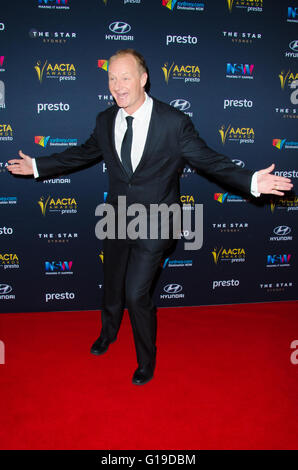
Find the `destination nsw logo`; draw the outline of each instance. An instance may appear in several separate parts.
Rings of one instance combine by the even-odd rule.
[[[73,261],[45,261],[45,274],[48,275],[72,275],[73,273],[72,269]]]
[[[233,63],[227,63],[226,68],[226,78],[239,79],[252,79],[255,77],[253,76],[254,70],[254,64],[241,64],[237,63],[231,64]]]
[[[77,139],[73,139],[69,138],[70,139],[60,138],[52,138],[49,136],[35,136],[34,141],[37,144],[45,148],[49,143],[49,146],[73,146],[77,145]]]
[[[266,267],[288,267],[290,266],[290,262],[292,255],[290,254],[272,254],[268,255],[267,256],[267,262]]]
[[[5,61],[5,56],[0,56],[0,72],[5,72],[5,65],[4,67]]]
[[[65,10],[69,10],[70,8],[70,0],[37,0],[38,8],[43,9],[48,9]]]
[[[184,10],[195,11],[199,12],[204,11],[205,6],[203,2],[200,0],[186,0],[182,1],[176,0],[162,0],[162,5],[170,10],[175,10],[173,9],[180,10]]]
[[[287,22],[293,22],[298,23],[298,7],[290,6],[288,6],[287,17]]]

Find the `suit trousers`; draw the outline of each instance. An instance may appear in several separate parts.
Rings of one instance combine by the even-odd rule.
[[[116,339],[121,323],[125,306],[127,306],[133,333],[138,365],[141,367],[150,364],[154,365],[156,353],[156,337],[157,327],[156,308],[153,303],[151,293],[152,284],[160,264],[164,251],[161,244],[148,241],[138,240],[105,239],[103,244],[104,250],[104,286],[103,307],[101,315],[102,325],[101,337],[112,341]]]

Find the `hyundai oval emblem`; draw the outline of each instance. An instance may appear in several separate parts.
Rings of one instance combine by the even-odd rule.
[[[117,34],[124,34],[130,31],[131,30],[131,26],[130,25],[126,23],[121,21],[117,21],[110,24],[109,27],[110,31],[111,31]]]
[[[182,291],[182,286],[178,284],[169,284],[164,287],[164,291],[170,294],[175,294]]]

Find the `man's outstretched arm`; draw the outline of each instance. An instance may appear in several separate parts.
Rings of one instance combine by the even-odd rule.
[[[24,154],[20,149],[19,153],[20,159],[11,159],[7,168],[12,174],[19,175],[34,175],[36,177],[41,177],[56,176],[78,169],[87,165],[96,163],[102,160],[102,153],[96,137],[96,129],[94,131],[86,142],[79,146],[74,146],[69,148],[62,152],[53,154],[49,156],[39,157],[33,159],[28,155]]]
[[[293,187],[290,179],[276,175],[272,173],[275,167],[275,163],[266,168],[255,172],[251,170],[243,169],[234,164],[230,158],[218,153],[207,146],[204,140],[200,138],[191,120],[185,115],[181,126],[180,137],[181,152],[187,163],[218,180],[219,183],[223,183],[236,188],[249,194],[253,188],[252,195],[269,194],[283,196],[285,191],[290,191]],[[254,180],[254,188],[251,187],[252,177]]]

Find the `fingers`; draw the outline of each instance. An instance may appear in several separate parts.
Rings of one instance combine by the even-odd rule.
[[[275,180],[272,182],[274,190],[275,189],[288,190],[292,188],[293,186],[290,179],[286,178],[283,179]]]
[[[274,181],[273,184],[272,188],[270,192],[275,195],[282,196],[284,195],[284,192],[281,191],[288,191],[292,189],[293,185],[294,184],[288,183],[290,182],[284,181],[287,179],[283,180]]]
[[[271,194],[273,194],[279,196],[284,196],[284,192],[279,191],[275,190],[272,190]]]
[[[28,156],[21,151],[23,150],[19,150],[19,152],[18,153],[21,158],[25,158]]]
[[[7,169],[9,171],[13,174],[23,174],[23,170],[21,168],[17,163],[16,165],[8,166]]]
[[[274,169],[275,168],[275,164],[273,163],[268,167],[259,171],[258,173],[261,174],[271,173]]]

